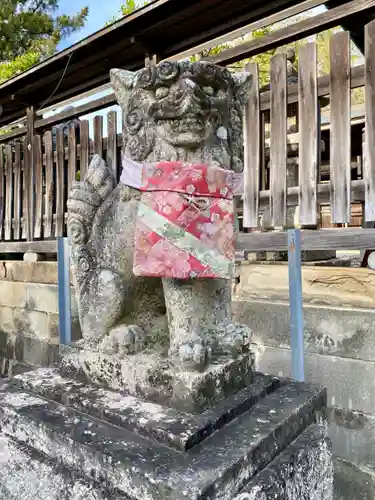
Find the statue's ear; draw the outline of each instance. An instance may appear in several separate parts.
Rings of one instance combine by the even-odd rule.
[[[253,77],[250,73],[246,72],[239,73],[233,73],[234,87],[234,93],[236,101],[238,102],[241,108],[242,108],[247,104],[251,87],[253,82]]]
[[[130,93],[134,86],[135,77],[134,73],[126,70],[118,69],[110,69],[110,80],[117,100],[122,109],[126,110],[129,97]]]

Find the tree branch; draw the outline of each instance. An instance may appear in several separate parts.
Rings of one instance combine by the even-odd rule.
[[[36,6],[32,11],[33,14],[35,14],[39,8],[40,8],[43,3],[44,0],[39,0],[39,1]]]

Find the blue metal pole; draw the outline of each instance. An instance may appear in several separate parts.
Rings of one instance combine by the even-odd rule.
[[[59,237],[57,240],[57,251],[58,265],[58,288],[59,310],[59,336],[60,344],[70,344],[72,336],[71,333],[71,311],[70,288],[70,277],[69,246],[67,238]]]
[[[302,286],[301,267],[301,231],[298,229],[292,229],[288,231],[288,259],[289,281],[290,320],[291,334],[292,370],[292,375],[295,380],[304,381],[305,377],[304,370],[304,335],[303,312]]]

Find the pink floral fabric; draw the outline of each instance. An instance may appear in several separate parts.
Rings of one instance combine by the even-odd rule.
[[[143,166],[140,189],[142,193],[137,216],[135,236],[135,250],[133,272],[137,275],[185,279],[202,277],[209,278],[231,278],[234,255],[234,232],[233,187],[232,172],[217,167],[176,162],[162,162],[158,164]]]

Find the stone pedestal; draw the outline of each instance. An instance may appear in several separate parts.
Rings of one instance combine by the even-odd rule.
[[[253,361],[251,353],[246,353],[233,359],[224,356],[215,358],[208,368],[202,371],[182,371],[173,365],[166,354],[156,349],[127,356],[110,355],[99,352],[83,350],[73,346],[63,348],[64,353],[62,357],[60,370],[62,374],[90,383],[101,385],[110,389],[124,391],[131,396],[143,398],[183,411],[196,413],[204,410],[249,385],[253,377]]]
[[[227,395],[203,410],[181,411],[171,398],[161,403],[137,396],[139,388],[134,386],[131,394],[92,384],[86,370],[85,381],[62,374],[58,368],[43,368],[14,377],[11,382],[2,384],[0,392],[0,437],[9,456],[6,461],[0,454],[0,490],[2,500],[84,500],[166,499],[173,500],[223,500],[235,498],[239,500],[298,500],[332,500],[332,465],[330,449],[322,419],[325,411],[325,391],[308,385],[257,373],[253,374],[252,383],[238,390],[227,391]],[[65,363],[65,368],[75,366],[70,352],[70,361]],[[161,382],[149,381],[150,386],[159,387]],[[223,375],[218,381],[225,379],[223,367],[218,369]],[[47,477],[53,482],[48,491]],[[114,370],[111,378],[119,377]],[[243,357],[239,365],[245,366]]]

